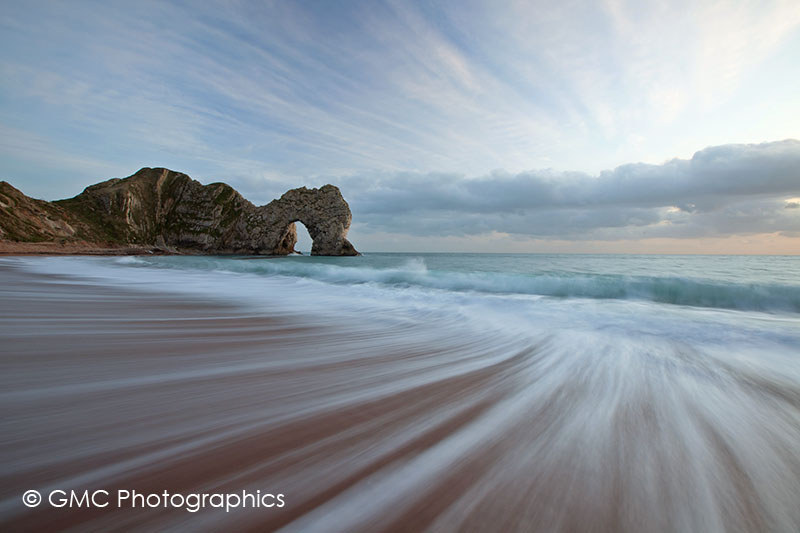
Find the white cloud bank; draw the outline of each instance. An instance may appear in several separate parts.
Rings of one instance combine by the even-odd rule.
[[[358,234],[465,237],[496,234],[540,239],[583,240],[620,240],[666,238],[695,238],[776,233],[786,237],[800,237],[800,210],[794,209],[800,190],[800,140],[786,140],[761,144],[716,146],[699,151],[690,159],[674,159],[661,165],[629,164],[593,176],[579,172],[532,171],[515,174],[495,173],[470,180],[455,174],[402,173],[343,177],[336,180],[351,205]]]

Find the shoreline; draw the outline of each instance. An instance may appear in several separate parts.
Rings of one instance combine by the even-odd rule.
[[[463,426],[490,406],[485,398],[463,402],[459,392],[494,379],[485,369],[442,378],[413,367],[439,356],[429,339],[401,340],[391,328],[374,323],[353,325],[319,316],[297,316],[279,308],[263,309],[179,293],[158,293],[90,281],[68,275],[32,273],[12,265],[0,264],[0,338],[0,403],[6,412],[0,425],[0,513],[0,528],[11,530],[50,530],[167,529],[263,531],[312,522],[320,528],[330,505],[401,462],[410,460]],[[130,490],[145,494],[267,492],[286,495],[284,508],[202,509],[194,514],[181,508],[61,509],[43,505],[36,509],[24,508],[20,496],[31,488],[47,494],[56,489]],[[384,523],[379,520],[381,503],[359,498],[370,510],[369,529],[420,528],[435,521],[435,514],[417,512],[418,501],[395,493],[403,512]],[[435,509],[442,510],[448,499],[437,482],[428,496],[441,500]]]
[[[151,247],[127,246],[119,246],[113,245],[103,246],[87,243],[71,243],[41,242],[37,243],[4,241],[0,241],[0,256],[63,256],[71,255],[80,256],[114,256],[137,255],[184,255],[177,252]]]
[[[190,251],[169,250],[161,248],[145,246],[108,246],[104,247],[90,244],[69,243],[65,244],[50,242],[33,243],[4,241],[0,240],[0,257],[27,256],[225,256],[260,259],[288,257],[298,255],[307,255],[302,253],[282,255],[266,255],[213,253],[213,254]]]
[[[607,312],[590,302],[538,299],[520,303],[525,319],[518,324],[512,300],[491,296],[442,295],[395,288],[314,283],[220,269],[137,269],[135,261],[82,259],[0,259],[0,501],[0,530],[62,530],[329,531],[332,524],[345,531],[528,531],[532,527],[556,531],[795,531],[800,515],[792,496],[800,491],[800,457],[791,452],[800,438],[800,383],[789,344],[797,337],[795,317],[743,333],[730,332],[730,313],[714,313],[698,326],[691,326],[702,313],[675,307],[677,316],[634,301]],[[179,507],[25,508],[20,496],[32,488],[46,495],[55,490],[126,490],[144,494],[283,493],[286,507],[187,510]],[[765,357],[742,348],[743,341],[767,348]],[[646,317],[676,322],[656,331]],[[621,322],[648,306],[650,311],[634,323]]]

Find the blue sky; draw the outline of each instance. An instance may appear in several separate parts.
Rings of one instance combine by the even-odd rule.
[[[288,2],[5,2],[0,17],[0,176],[30,195],[51,200],[75,195],[91,182],[130,175],[142,166],[163,166],[188,173],[202,182],[227,181],[256,203],[265,203],[290,187],[339,184],[355,213],[351,241],[366,250],[585,251],[800,251],[800,210],[792,207],[800,193],[796,144],[775,142],[800,138],[800,8],[796,1],[633,2],[543,2]],[[569,189],[575,198],[590,189],[608,199],[602,206],[585,196],[581,205],[556,199],[551,193]],[[726,154],[719,169],[690,164],[696,153]],[[709,188],[724,170],[741,186]],[[762,177],[756,160],[779,186],[761,190]],[[653,192],[640,196],[631,205],[630,189]]]

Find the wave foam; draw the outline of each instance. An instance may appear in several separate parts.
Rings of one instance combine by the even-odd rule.
[[[457,272],[428,269],[423,259],[412,259],[395,268],[380,268],[336,265],[296,261],[239,261],[224,267],[239,272],[307,278],[334,284],[356,284],[373,283],[398,287],[412,286],[462,292],[469,291],[493,294],[515,294],[567,298],[642,300],[674,305],[758,311],[777,311],[800,312],[800,287],[780,284],[758,284],[726,283],[721,281],[673,277],[605,275],[589,274],[541,274],[535,275],[489,272]]]

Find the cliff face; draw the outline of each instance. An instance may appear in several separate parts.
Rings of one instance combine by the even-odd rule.
[[[30,198],[6,182],[0,180],[0,240],[24,242],[48,242],[82,240],[94,241],[99,239],[92,229],[65,209],[56,204],[40,200]]]
[[[306,225],[313,240],[312,255],[358,255],[346,237],[352,219],[349,207],[336,186],[327,185],[319,189],[296,188],[264,206],[255,206],[227,184],[217,183],[205,186],[184,174],[161,168],[144,168],[128,178],[110,180],[88,187],[76,197],[51,203],[30,199],[3,181],[0,190],[0,213],[0,238],[19,241],[82,240],[106,244],[149,246],[201,253],[287,254],[292,252],[297,240],[294,223],[299,220]]]

